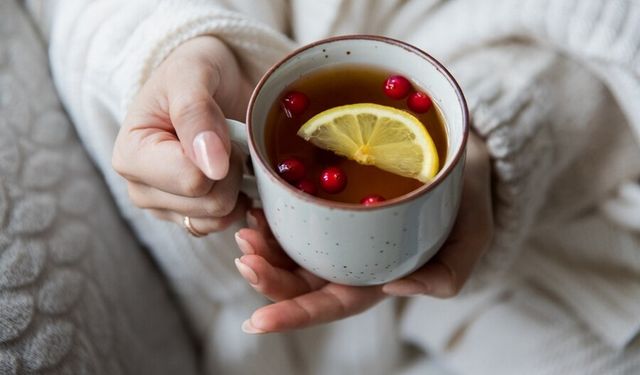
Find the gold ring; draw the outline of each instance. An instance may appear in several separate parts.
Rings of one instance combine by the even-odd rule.
[[[197,238],[205,236],[206,234],[199,231],[194,228],[191,222],[191,218],[189,216],[185,216],[184,215],[183,224],[188,233]]]

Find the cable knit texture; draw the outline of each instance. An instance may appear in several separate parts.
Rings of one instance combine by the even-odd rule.
[[[0,374],[54,373],[59,374],[195,374],[195,360],[190,342],[157,272],[122,222],[99,175],[90,163],[61,107],[48,74],[44,49],[22,11],[14,1],[1,1],[0,6]]]
[[[639,373],[637,336],[640,325],[640,265],[638,233],[633,232],[635,211],[624,207],[640,207],[635,181],[640,175],[640,105],[640,4],[631,0],[410,0],[241,1],[211,0],[116,1],[59,0],[52,7],[41,1],[39,22],[50,36],[50,56],[56,85],[85,145],[105,177],[123,213],[163,269],[201,339],[209,371],[223,373],[390,374],[403,362],[402,343],[414,342],[420,349],[436,353],[458,372],[472,374],[524,373],[510,367],[515,363],[546,374]],[[195,241],[174,225],[158,222],[129,203],[124,183],[110,168],[112,145],[129,102],[157,65],[181,42],[202,33],[216,35],[230,45],[253,80],[294,45],[337,34],[364,32],[393,36],[415,44],[446,63],[460,81],[470,104],[476,130],[485,138],[493,161],[496,234],[493,246],[479,264],[463,297],[446,302],[414,297],[399,317],[393,303],[384,303],[353,319],[293,334],[247,337],[236,329],[254,306],[264,303],[244,285],[232,266],[236,251],[231,230]],[[519,358],[520,362],[499,361],[500,356]],[[560,328],[566,341],[554,341]]]

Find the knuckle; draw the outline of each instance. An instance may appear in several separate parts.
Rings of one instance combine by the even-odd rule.
[[[220,219],[204,219],[202,224],[197,227],[199,231],[207,234],[219,232],[225,230],[229,225],[224,220]]]
[[[198,57],[188,54],[183,54],[179,56],[175,56],[175,53],[180,52],[177,48],[160,66],[165,74],[169,77],[180,77],[184,76],[185,72],[194,72],[193,67],[196,66],[201,66],[195,64],[199,63]]]
[[[115,150],[112,156],[111,161],[111,165],[114,171],[120,175],[126,178],[127,173],[126,172],[126,165],[127,165],[124,159],[121,155],[121,153],[116,150]]]
[[[213,233],[221,231],[227,228],[230,225],[223,219],[215,219],[211,221],[206,229],[207,229],[206,233]]]
[[[464,281],[448,264],[444,262],[440,262],[441,267],[443,267],[443,272],[447,275],[440,287],[438,289],[438,295],[442,298],[452,298],[457,296],[460,292],[463,286]]]
[[[452,282],[443,288],[442,293],[442,297],[445,298],[452,298],[458,296],[461,290],[461,285],[457,284],[459,283]]]
[[[203,174],[200,171],[193,168],[189,168],[189,170],[183,172],[179,179],[179,183],[181,193],[185,196],[190,197],[201,197],[207,194],[210,190],[212,186],[213,182],[210,180]]]
[[[172,114],[175,119],[180,122],[188,122],[200,116],[204,112],[211,110],[212,99],[208,94],[196,90],[196,91],[191,92],[178,95],[175,99],[173,112]]]
[[[204,207],[206,211],[209,216],[218,217],[222,217],[227,215],[232,212],[232,211],[235,206],[235,201],[229,198],[224,196],[219,195],[217,196],[213,196],[208,198],[206,203]]]
[[[128,131],[124,131],[121,129],[117,136],[111,158],[111,165],[114,171],[127,180],[134,181],[138,181],[140,174],[139,166],[137,162],[140,157],[141,147],[143,141],[136,132]]]
[[[226,216],[230,214],[233,210],[234,209],[236,204],[236,200],[234,199],[229,198],[222,200],[220,206],[220,212],[222,216]]]
[[[130,185],[129,184],[128,193],[130,199],[135,206],[142,209],[156,209],[159,207],[148,199],[146,195],[137,188]]]
[[[134,205],[140,208],[147,208],[144,204],[143,198],[142,196],[135,187],[130,184],[128,184],[128,186],[127,190],[129,198]]]
[[[168,216],[164,214],[160,211],[154,210],[149,210],[149,212],[156,218],[165,221],[171,221],[171,220]]]

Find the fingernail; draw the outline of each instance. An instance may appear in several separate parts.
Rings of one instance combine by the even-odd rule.
[[[399,280],[383,286],[383,292],[390,295],[395,296],[412,296],[427,293],[430,288],[426,285],[417,281],[408,279]]]
[[[258,283],[258,277],[254,270],[252,269],[247,265],[243,263],[240,259],[236,258],[234,262],[239,272],[249,283],[253,285],[257,285]]]
[[[256,217],[252,211],[250,210],[249,210],[246,215],[246,217],[247,223],[250,228],[254,229],[258,227],[258,221]]]
[[[266,331],[262,330],[259,329],[253,326],[249,318],[243,322],[241,326],[241,330],[245,333],[250,334],[257,334],[266,333]]]
[[[219,180],[225,177],[228,171],[229,165],[229,156],[219,136],[214,131],[203,131],[196,135],[193,141],[193,146],[196,162],[199,167],[206,176],[214,180]]]
[[[234,237],[239,248],[245,255],[251,255],[256,253],[255,250],[251,244],[240,236],[239,232],[236,232]]]
[[[455,291],[455,276],[453,270],[446,264],[440,261],[435,261],[432,265],[431,270],[428,275],[428,280],[424,281],[430,285],[431,289],[428,294],[438,297],[450,297],[456,294]]]

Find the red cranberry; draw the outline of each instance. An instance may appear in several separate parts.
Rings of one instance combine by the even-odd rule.
[[[290,118],[295,115],[299,115],[303,113],[307,108],[309,104],[309,100],[307,96],[300,92],[295,91],[291,91],[284,96],[282,100],[282,106],[284,110],[286,115]]]
[[[393,99],[402,99],[406,97],[409,93],[412,87],[408,79],[402,76],[398,75],[394,75],[389,77],[384,84],[384,93],[389,97]]]
[[[277,173],[285,180],[290,183],[294,183],[299,181],[303,179],[305,175],[305,167],[303,163],[299,160],[295,158],[288,158],[277,165]]]
[[[359,202],[365,206],[369,206],[377,204],[385,201],[385,198],[379,195],[374,194],[365,197]]]
[[[310,180],[308,179],[304,179],[297,184],[297,188],[302,191],[306,193],[314,196],[317,195],[317,188],[315,184]]]
[[[408,97],[407,102],[409,109],[417,113],[424,113],[428,111],[432,106],[432,100],[427,94],[423,92],[418,91],[413,93]]]
[[[320,178],[320,184],[323,190],[329,193],[335,194],[341,192],[346,187],[347,181],[347,177],[345,173],[341,168],[337,167],[328,167],[322,171]]]

